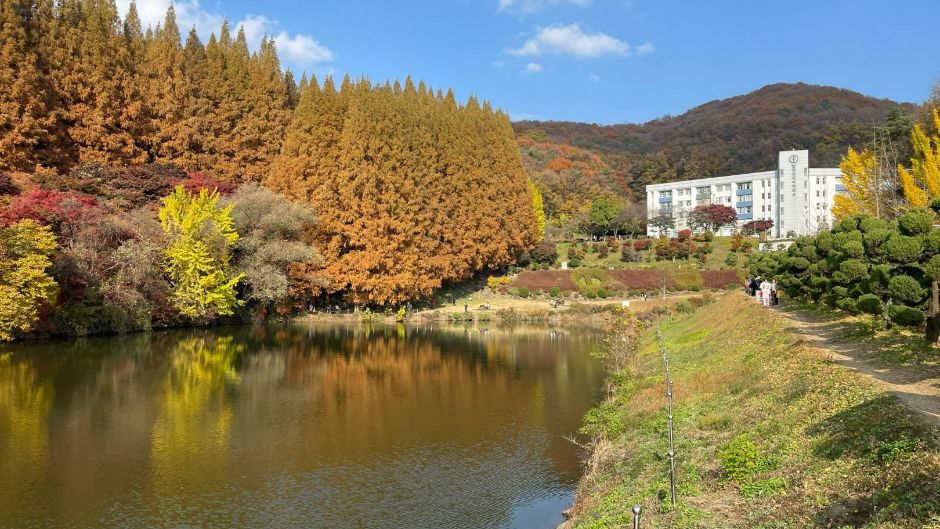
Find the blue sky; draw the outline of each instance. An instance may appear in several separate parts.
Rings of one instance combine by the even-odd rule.
[[[872,96],[921,103],[940,76],[940,61],[935,60],[935,24],[940,18],[940,0],[879,1],[857,0],[722,1],[718,0],[370,0],[249,2],[244,0],[199,1],[185,0],[174,3],[184,30],[194,25],[205,37],[227,17],[234,25],[243,24],[253,44],[265,34],[275,37],[283,63],[292,69],[341,76],[345,73],[378,81],[412,76],[436,87],[453,88],[460,99],[474,94],[507,111],[514,118],[571,120],[601,123],[635,123],[682,112],[704,102],[745,93],[770,83],[799,81],[850,88]],[[160,21],[170,0],[137,0],[144,23]],[[117,0],[122,12],[130,0]]]

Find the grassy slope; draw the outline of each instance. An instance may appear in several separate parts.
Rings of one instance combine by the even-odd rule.
[[[645,508],[643,527],[731,527],[764,528],[815,527],[940,527],[940,445],[936,432],[923,426],[894,398],[859,376],[826,361],[824,354],[799,342],[787,329],[785,321],[737,293],[724,295],[717,303],[662,325],[670,354],[676,397],[676,445],[680,479],[678,508],[672,509],[665,496],[668,490],[662,358],[650,331],[628,365],[612,378],[615,388],[612,400],[589,413],[585,428],[608,433],[598,443],[576,507],[576,528],[628,527],[630,506],[640,502]],[[742,434],[754,442],[760,455],[748,457],[757,470],[735,482],[723,478],[717,454],[720,448]]]
[[[730,268],[724,262],[730,252],[730,237],[716,237],[710,244],[713,249],[713,253],[709,255],[704,267],[697,261],[660,261],[625,263],[621,262],[621,253],[611,251],[606,259],[600,259],[597,252],[586,253],[585,258],[582,262],[582,266],[606,269],[611,268],[619,269],[624,268],[633,269],[656,268],[672,268],[690,264],[697,268],[704,268],[710,270],[726,269]],[[572,243],[560,243],[556,245],[560,263],[568,259],[568,250]],[[743,257],[739,264],[743,266]],[[644,250],[643,254],[648,253]]]

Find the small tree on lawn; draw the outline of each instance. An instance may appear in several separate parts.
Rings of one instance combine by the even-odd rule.
[[[669,230],[675,228],[675,220],[672,215],[664,213],[660,213],[649,219],[648,224],[658,231],[660,236],[664,236]]]
[[[716,232],[723,226],[735,224],[737,220],[737,214],[734,208],[725,205],[717,204],[696,206],[693,212],[699,209],[702,222],[704,223],[703,227],[711,231]]]
[[[766,238],[766,233],[773,228],[774,224],[772,220],[766,220],[763,219],[759,220],[753,220],[746,223],[741,227],[745,234],[750,234],[755,233],[759,235],[762,240]]]

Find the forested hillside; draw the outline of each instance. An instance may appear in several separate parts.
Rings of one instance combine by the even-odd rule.
[[[31,331],[38,319],[44,331],[77,334],[138,329],[231,316],[289,312],[319,299],[385,306],[428,297],[445,283],[462,281],[483,270],[503,268],[526,254],[540,236],[540,198],[526,175],[507,115],[472,97],[463,104],[447,93],[410,80],[374,85],[367,80],[299,79],[281,68],[273,39],[267,38],[252,52],[242,28],[233,36],[227,23],[204,44],[193,30],[182,40],[172,5],[159,27],[142,29],[134,2],[122,21],[113,0],[0,0],[0,308],[0,341]]]
[[[775,165],[778,151],[788,149],[810,149],[811,164],[816,167],[836,167],[849,146],[859,147],[871,141],[873,126],[883,124],[890,109],[900,106],[904,113],[915,113],[915,106],[866,96],[849,90],[798,83],[769,85],[745,95],[709,102],[678,116],[668,116],[642,124],[603,126],[582,123],[522,121],[514,124],[522,154],[531,156],[537,165],[532,172],[544,193],[555,188],[548,164],[567,165],[553,157],[541,157],[531,144],[551,145],[572,146],[599,154],[610,171],[605,177],[610,191],[629,199],[644,200],[644,185],[651,183],[772,169]]]

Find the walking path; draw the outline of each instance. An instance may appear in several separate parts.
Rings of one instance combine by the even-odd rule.
[[[933,366],[899,365],[890,363],[877,357],[873,344],[857,341],[852,341],[841,338],[842,326],[837,319],[818,314],[796,310],[781,304],[774,308],[792,323],[796,331],[802,335],[806,341],[824,350],[828,350],[833,361],[843,366],[870,377],[898,396],[901,401],[921,415],[929,423],[940,427],[940,368]]]

